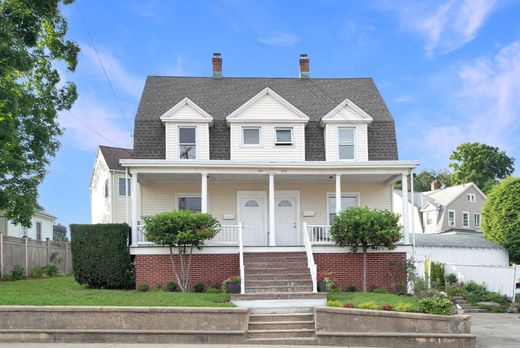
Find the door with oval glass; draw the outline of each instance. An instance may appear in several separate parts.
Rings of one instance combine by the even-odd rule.
[[[298,211],[297,207],[298,203],[296,195],[277,195],[275,201],[275,221],[276,245],[287,246],[295,246],[299,245]]]
[[[265,204],[265,197],[261,195],[239,195],[238,202],[239,214],[239,219],[242,223],[243,229],[243,242],[245,246],[267,246],[267,240]]]

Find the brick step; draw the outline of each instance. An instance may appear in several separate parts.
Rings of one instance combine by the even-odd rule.
[[[246,293],[251,293],[249,294],[258,293],[299,293],[303,292],[305,293],[312,292],[312,286],[304,285],[302,286],[289,286],[291,287],[285,286],[250,286],[245,288]]]
[[[305,279],[280,279],[258,280],[251,280],[248,278],[245,279],[245,284],[246,288],[253,286],[253,287],[258,286],[285,286],[289,287],[296,286],[312,286],[312,282],[308,277]]]
[[[235,294],[231,295],[231,301],[240,301],[263,300],[267,300],[290,299],[327,299],[327,293],[298,292],[279,292],[275,293],[263,293]]]
[[[290,257],[306,257],[306,253],[304,252],[244,252],[244,257],[267,257],[271,258]]]
[[[307,261],[307,257],[305,254],[301,255],[278,255],[272,256],[261,254],[254,255],[250,254],[244,254],[244,260],[247,261],[270,261],[277,260],[298,261]]]
[[[257,345],[275,346],[286,345],[294,346],[307,345],[317,345],[318,343],[316,338],[312,337],[301,337],[299,338],[261,338],[249,339],[251,338],[246,339],[246,344]]]
[[[254,261],[246,261],[244,265],[246,269],[251,268],[278,268],[282,267],[287,268],[299,268],[303,267],[308,268],[306,262],[302,262],[296,261],[298,262],[290,261],[285,262],[273,261],[264,262]]]
[[[284,321],[262,322],[249,322],[249,330],[277,330],[281,329],[285,330],[306,329],[315,329],[315,324],[313,320],[309,321]]]
[[[309,337],[313,337],[315,330],[313,329],[278,329],[274,330],[248,330],[248,338],[254,339],[255,338],[290,338]]]
[[[306,267],[293,267],[287,268],[289,267],[267,268],[248,268],[246,265],[245,270],[246,276],[250,274],[259,274],[274,273],[279,274],[290,273],[309,272],[308,268]]]
[[[291,281],[310,280],[310,275],[308,271],[304,272],[296,273],[275,273],[253,274],[248,274],[245,278],[246,281],[274,281],[278,280]]]
[[[314,321],[314,313],[278,313],[274,314],[249,314],[249,323],[264,322],[277,322],[275,321],[285,322],[292,321],[290,322],[301,321]]]

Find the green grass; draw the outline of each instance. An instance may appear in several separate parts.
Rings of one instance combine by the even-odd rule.
[[[411,296],[407,296],[392,294],[384,294],[368,292],[330,292],[328,295],[328,300],[337,300],[345,304],[347,303],[354,304],[357,308],[360,304],[372,301],[381,307],[385,304],[389,304],[394,307],[401,303],[406,303],[412,305],[412,311],[419,312],[419,308],[416,297]]]
[[[215,294],[168,292],[161,290],[154,290],[147,292],[143,292],[119,290],[89,289],[76,283],[72,277],[57,277],[53,278],[11,281],[0,281],[0,305],[67,305],[90,306],[161,306],[184,307],[235,307],[229,302],[230,298],[228,294],[222,293]]]

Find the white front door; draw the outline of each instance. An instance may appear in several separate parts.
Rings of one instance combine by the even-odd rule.
[[[298,230],[298,219],[297,200],[296,196],[277,196],[275,200],[276,243],[276,245],[285,246],[294,246],[299,245]]]
[[[242,223],[243,231],[243,242],[245,246],[267,246],[267,235],[265,221],[265,197],[256,195],[252,196],[244,195],[239,197],[239,219]]]

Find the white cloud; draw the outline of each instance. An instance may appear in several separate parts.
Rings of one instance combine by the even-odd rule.
[[[297,36],[293,34],[289,33],[278,33],[278,34],[265,38],[260,38],[260,40],[259,41],[265,44],[275,46],[291,46],[299,42],[300,40],[301,39]]]
[[[104,66],[110,80],[114,87],[126,93],[132,97],[139,98],[141,95],[143,83],[144,85],[143,79],[127,71],[118,59],[109,51],[103,48],[98,48],[98,52],[102,62],[103,67],[101,65],[98,56],[93,48],[86,44],[81,44],[81,56],[86,58],[86,62],[91,70],[96,72],[98,79],[106,79],[103,70]]]
[[[502,3],[498,0],[446,0],[442,2],[436,1],[411,2],[407,1],[384,1],[382,7],[397,13],[401,26],[418,34],[425,40],[424,50],[428,55],[448,53],[462,47],[473,40],[477,35],[479,30],[490,16]]]
[[[453,104],[449,106],[452,113],[458,116],[445,126],[432,128],[426,132],[426,146],[432,150],[441,151],[446,157],[459,144],[465,141],[476,141],[500,147],[506,150],[511,150],[519,147],[517,143],[520,120],[520,41],[515,41],[497,52],[493,57],[481,57],[465,64],[457,70],[457,86],[452,95],[448,96]]]

